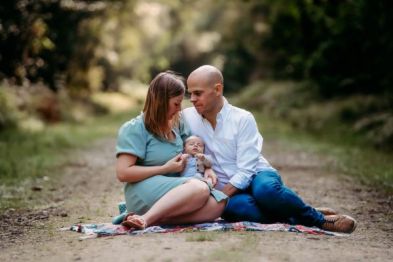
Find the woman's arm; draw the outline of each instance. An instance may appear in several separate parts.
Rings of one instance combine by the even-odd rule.
[[[155,175],[160,175],[168,173],[172,173],[181,172],[184,168],[186,161],[182,159],[181,154],[176,156],[168,161],[168,162],[161,166],[140,166],[136,164],[137,157],[133,155],[129,154],[120,154],[117,159],[116,166],[116,171],[117,177],[120,182],[128,182],[132,183],[134,182],[138,182]]]

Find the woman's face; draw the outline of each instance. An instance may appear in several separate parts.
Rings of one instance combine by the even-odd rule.
[[[172,120],[175,115],[181,110],[181,104],[184,96],[183,94],[178,96],[177,96],[169,99],[168,114],[168,119],[171,120]]]

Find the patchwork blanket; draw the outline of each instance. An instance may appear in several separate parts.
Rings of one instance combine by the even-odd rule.
[[[81,238],[81,239],[121,235],[139,235],[151,233],[164,233],[187,232],[196,232],[201,231],[205,232],[210,231],[271,231],[292,232],[316,235],[343,236],[343,234],[325,231],[315,227],[306,227],[301,225],[275,224],[262,224],[253,222],[241,221],[243,222],[230,223],[223,221],[215,221],[217,222],[185,225],[167,226],[152,226],[142,230],[129,229],[121,225],[115,225],[110,223],[92,224],[77,224],[70,227],[64,228],[61,230],[70,230],[85,234]]]

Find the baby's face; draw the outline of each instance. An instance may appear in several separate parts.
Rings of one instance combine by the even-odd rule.
[[[194,138],[189,138],[186,143],[184,149],[185,153],[189,154],[194,156],[196,154],[205,152],[204,151],[204,144],[202,140],[200,138],[196,137],[195,138],[193,137]]]

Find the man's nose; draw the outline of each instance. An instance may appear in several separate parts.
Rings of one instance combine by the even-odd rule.
[[[192,94],[191,93],[190,100],[191,102],[195,102],[196,100],[196,96]]]

